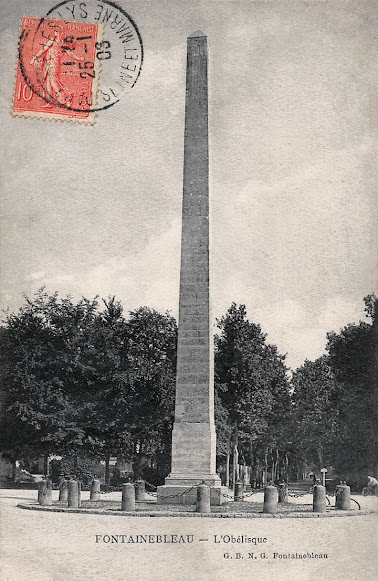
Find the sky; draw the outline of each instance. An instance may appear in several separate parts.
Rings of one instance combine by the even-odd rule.
[[[1,91],[2,163],[0,261],[0,308],[16,312],[23,303],[23,294],[30,296],[40,287],[76,298],[117,296],[126,312],[144,305],[178,316],[185,89],[186,37],[200,28],[209,38],[209,113],[210,153],[211,295],[214,325],[233,302],[246,304],[249,320],[260,324],[269,342],[276,344],[292,369],[324,353],[327,333],[364,318],[363,296],[377,291],[377,134],[377,57],[375,35],[378,13],[377,5],[369,1],[305,1],[283,0],[177,2],[117,0],[137,24],[145,47],[142,72],[134,88],[109,110],[100,112],[93,126],[10,116],[21,15],[41,16],[55,5],[49,0],[1,1]]]

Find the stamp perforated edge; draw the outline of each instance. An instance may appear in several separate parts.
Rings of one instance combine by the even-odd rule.
[[[13,118],[36,119],[41,119],[44,121],[50,121],[74,123],[78,123],[82,125],[87,125],[94,126],[97,116],[97,112],[90,112],[87,118],[83,119],[72,117],[57,113],[30,111],[14,111],[14,101],[17,89],[17,76],[19,64],[20,42],[23,29],[23,21],[27,18],[34,18],[41,20],[39,17],[22,15],[20,21],[14,74],[14,84],[11,99],[11,108],[10,113]],[[97,59],[95,59],[95,76],[92,88],[92,94],[95,102],[97,102],[99,87],[99,80],[101,72],[101,62]],[[104,28],[102,24],[98,24],[98,29],[97,42],[101,42],[103,39]]]

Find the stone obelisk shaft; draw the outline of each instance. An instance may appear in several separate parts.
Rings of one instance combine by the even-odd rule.
[[[204,480],[211,485],[220,486],[220,480],[216,473],[216,444],[214,416],[213,341],[210,324],[209,281],[209,180],[207,38],[201,32],[188,37],[187,56],[185,125],[181,260],[178,341],[175,418],[172,436],[172,466],[170,475],[166,478],[166,485],[176,487],[192,485]]]

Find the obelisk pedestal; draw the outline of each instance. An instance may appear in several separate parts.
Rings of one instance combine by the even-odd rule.
[[[211,504],[220,504],[221,481],[216,472],[216,439],[214,417],[213,341],[210,323],[209,281],[209,178],[207,46],[206,36],[199,32],[188,37],[187,57],[183,190],[181,261],[175,417],[172,435],[172,461],[171,472],[165,481],[165,485],[158,487],[157,504],[195,504],[197,493],[195,487],[203,481],[211,487]]]

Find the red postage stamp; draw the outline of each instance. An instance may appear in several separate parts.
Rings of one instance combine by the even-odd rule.
[[[96,59],[96,48],[101,39],[101,25],[70,21],[41,19],[30,17],[23,17],[22,22],[12,114],[16,116],[33,117],[78,121],[84,123],[93,123],[95,115],[92,111],[96,98],[100,68]]]

